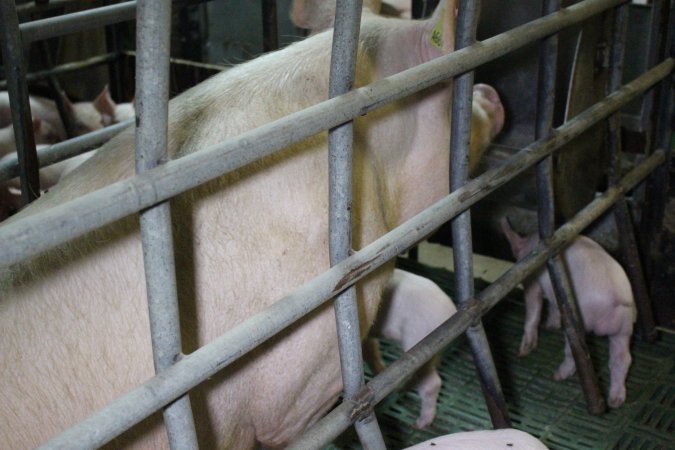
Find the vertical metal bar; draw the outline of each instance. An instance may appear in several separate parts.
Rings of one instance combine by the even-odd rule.
[[[352,171],[353,122],[351,121],[329,130],[329,198],[330,261],[333,266],[348,257],[351,249]],[[329,96],[333,97],[347,92],[352,89],[354,81],[362,4],[361,0],[338,0],[336,4],[336,12],[330,71]],[[352,399],[364,385],[363,365],[360,330],[355,288],[352,287],[335,299],[335,311],[345,399]],[[372,410],[361,420],[356,421],[355,426],[360,439],[365,449],[382,449],[386,448],[373,411]]]
[[[623,257],[624,264],[632,286],[638,313],[638,324],[643,341],[653,342],[657,336],[651,304],[646,285],[639,254],[632,220],[625,197],[622,195],[612,210],[616,220]],[[614,10],[613,36],[610,57],[610,70],[607,96],[620,88],[622,79],[628,17],[628,5],[623,5]],[[616,113],[608,119],[607,145],[609,160],[608,176],[610,185],[616,184],[621,179],[621,144],[620,113]]]
[[[47,76],[47,81],[49,85],[62,123],[64,128],[67,139],[75,137],[74,120],[70,109],[69,109],[65,100],[65,95],[57,78],[53,75]],[[40,52],[45,68],[52,69],[53,64],[48,43],[48,41],[44,40],[39,42],[39,46]]]
[[[658,95],[658,99],[654,105],[655,111],[654,146],[648,149],[649,153],[655,149],[663,149],[666,154],[666,162],[654,171],[647,184],[648,200],[645,205],[640,225],[640,233],[642,240],[643,259],[645,272],[651,287],[658,273],[659,268],[655,266],[655,257],[659,252],[664,214],[664,210],[668,199],[669,173],[672,162],[672,149],[674,102],[673,83],[672,76],[663,80],[655,91]],[[663,39],[665,54],[659,57],[675,57],[675,8],[666,1],[664,7],[669,13],[668,24],[664,34],[653,39]]]
[[[567,269],[560,255],[556,255],[546,262],[554,289],[564,331],[572,352],[586,400],[588,411],[592,414],[601,414],[605,409],[604,400],[600,392],[597,379],[585,341],[585,329],[578,310],[577,303]],[[537,140],[550,136],[554,108],[558,42],[557,34],[542,40],[540,45],[536,135]],[[552,171],[552,157],[549,156],[537,165],[537,187],[539,227],[539,236],[542,241],[551,237],[555,227],[555,213]],[[554,13],[560,9],[560,0],[544,0],[543,15]]]
[[[136,171],[140,173],[166,162],[168,126],[168,76],[171,16],[171,0],[139,0],[137,12],[137,42],[136,97],[137,101],[136,158]],[[154,363],[156,372],[161,373],[181,358],[181,341],[172,233],[169,202],[165,202],[141,213],[140,217]],[[185,395],[165,408],[164,417],[171,449],[194,449],[198,447],[189,397]]]
[[[279,48],[278,39],[277,13],[277,4],[276,0],[262,0],[262,11],[263,33],[263,50],[266,52],[276,50]]]
[[[466,184],[468,177],[469,142],[470,138],[473,82],[473,72],[469,72],[455,78],[453,89],[452,125],[451,136],[451,187],[454,191]],[[510,427],[507,406],[504,399],[487,338],[481,322],[477,321],[466,330],[493,425],[496,429]],[[456,299],[461,306],[465,305],[474,298],[474,288],[472,252],[471,219],[469,209],[452,220],[453,253],[456,285]],[[474,43],[481,1],[460,0],[456,36],[456,48],[460,49]]]
[[[0,1],[0,38],[2,42],[3,59],[12,114],[12,118],[19,163],[20,182],[22,193],[22,202],[25,205],[40,196],[39,168],[35,145],[27,86],[25,77],[26,69],[23,53],[22,38],[20,34],[17,14],[14,1]]]
[[[123,92],[122,83],[121,66],[123,57],[120,52],[120,39],[119,24],[112,24],[105,27],[106,47],[106,51],[109,53],[115,53],[116,55],[115,59],[107,63],[108,70],[109,88],[111,95],[114,99],[120,99],[125,98],[125,93]],[[105,0],[107,1],[103,4],[107,6],[111,0]]]
[[[421,19],[427,16],[428,5],[427,4],[427,0],[411,0],[411,19]],[[408,250],[407,258],[415,261],[419,261],[419,245],[416,245]]]
[[[650,7],[651,8],[650,19],[647,26],[650,34],[647,49],[647,54],[645,58],[646,68],[650,68],[661,62],[663,55],[665,42],[664,35],[664,19],[668,13],[670,0],[652,0]],[[658,101],[654,101],[657,90],[650,90],[643,95],[641,113],[641,128],[646,131],[647,149],[648,152],[652,148],[655,130],[652,126],[652,119],[651,114]]]

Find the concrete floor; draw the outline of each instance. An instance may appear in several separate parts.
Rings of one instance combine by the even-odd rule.
[[[442,245],[423,241],[419,246],[419,261],[422,263],[432,267],[445,269],[451,271],[454,269],[452,248]],[[498,259],[482,255],[474,254],[474,277],[479,278],[490,283],[494,281],[513,265],[513,262]]]

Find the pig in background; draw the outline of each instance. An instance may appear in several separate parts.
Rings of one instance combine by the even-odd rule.
[[[622,267],[598,244],[585,236],[578,236],[562,253],[563,259],[567,267],[586,331],[591,331],[598,336],[609,336],[609,358],[610,384],[608,405],[613,408],[617,408],[623,404],[626,398],[625,380],[632,360],[629,347],[635,316],[634,301],[630,283]],[[532,277],[525,285],[526,317],[519,355],[524,356],[530,353],[538,344],[538,330],[544,297],[548,299],[548,316],[545,326],[549,328],[560,328],[560,315],[548,271],[544,269]],[[522,259],[539,244],[538,234],[522,237],[512,230],[507,219],[503,217],[501,224],[504,233],[510,243],[513,253],[517,260]],[[568,342],[565,342],[565,358],[554,375],[555,380],[564,380],[575,372],[575,365]]]
[[[0,367],[4,367],[0,382],[0,443],[11,449],[33,448],[154,375],[138,222],[134,214],[2,272],[0,312]],[[329,268],[328,237],[327,133],[323,132],[172,199],[174,238],[183,342],[186,354],[207,343]],[[282,447],[322,416],[336,403],[342,390],[333,307],[328,303],[190,392],[199,440],[203,448]],[[450,83],[443,83],[355,119],[353,231],[353,247],[357,250],[448,194]],[[179,158],[327,99],[331,36],[330,30],[217,75],[172,100],[169,106],[169,158]],[[355,86],[361,86],[453,50],[454,14],[440,15],[426,22],[383,18],[365,11],[363,17]],[[111,141],[38,200],[9,220],[3,227],[121,179],[134,173],[134,130],[127,130]],[[363,338],[375,318],[384,288],[393,272],[393,262],[367,276],[357,287]],[[167,448],[165,432],[157,414],[115,441],[115,447]],[[439,19],[443,24],[443,50],[430,44],[430,34]]]
[[[45,122],[38,118],[32,118],[32,126],[36,145],[37,144],[49,144],[59,142],[59,136],[48,122]],[[16,143],[13,125],[11,123],[0,129],[0,157],[3,157],[8,154],[16,152]]]
[[[90,103],[85,102],[72,104],[67,100],[67,104],[75,115],[78,132],[82,134],[129,119],[135,115],[135,110],[133,102],[116,104],[112,98],[106,85],[94,101]],[[32,115],[40,115],[33,118],[33,125],[35,141],[39,148],[45,146],[39,144],[52,144],[60,142],[65,139],[65,131],[54,102],[45,98],[30,96]],[[41,168],[39,173],[41,189],[45,191],[51,188],[64,176],[80,164],[93,155],[93,150],[52,165]],[[13,126],[11,124],[11,111],[9,107],[9,98],[6,92],[0,92],[0,123],[10,123],[0,130],[0,158],[16,151]],[[18,178],[0,184],[0,190],[12,189],[0,195],[0,221],[4,220],[20,208],[20,187]]]
[[[67,96],[64,96],[66,107],[69,109],[74,121],[74,131],[77,136],[99,129],[106,125],[103,117],[96,105],[99,100],[98,96],[93,102],[80,102],[72,103]],[[51,126],[58,137],[59,142],[67,138],[64,126],[55,103],[53,100],[37,96],[30,96],[29,99],[32,117],[37,118],[47,123]],[[9,96],[5,90],[0,93],[0,126],[6,126],[12,124]],[[99,96],[104,95],[104,91]]]
[[[378,337],[383,337],[395,341],[406,352],[454,314],[457,308],[447,294],[431,280],[396,268],[385,289],[381,306],[369,337],[364,344],[364,358],[376,375],[386,368],[380,352]],[[436,412],[436,405],[442,381],[437,371],[440,355],[436,355],[415,373],[409,386],[417,391],[421,400],[420,415],[414,425],[416,429],[424,428],[433,422]]]
[[[112,98],[109,91],[108,85],[105,85],[102,91],[93,102],[95,109],[101,114],[104,125],[106,126],[122,122],[135,116],[135,104],[134,100],[126,103],[116,103]]]
[[[455,433],[437,437],[415,445],[404,450],[478,450],[548,450],[546,446],[540,441],[534,437],[522,431],[514,429],[500,429],[496,430],[472,431]]]
[[[20,209],[21,205],[21,193],[18,179],[0,183],[0,221],[2,221]],[[58,142],[58,137],[49,123],[44,122],[37,118],[33,118],[32,123],[35,141],[38,148],[46,145],[42,144]],[[16,152],[16,145],[13,125],[10,124],[0,129],[0,161]]]

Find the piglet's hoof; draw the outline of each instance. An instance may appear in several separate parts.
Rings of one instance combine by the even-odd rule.
[[[625,387],[616,393],[610,393],[608,401],[608,406],[613,409],[619,408],[625,401],[626,397],[626,392]]]
[[[555,316],[549,316],[544,326],[546,329],[551,330],[556,330],[561,328],[561,324],[560,317],[559,315]]]
[[[523,357],[528,355],[531,351],[535,349],[537,344],[537,340],[536,339],[528,338],[524,336],[521,342],[518,355],[519,357]]]
[[[557,381],[561,381],[566,379],[570,377],[574,372],[575,371],[573,365],[572,368],[564,368],[562,367],[557,370],[554,374],[553,378]]]

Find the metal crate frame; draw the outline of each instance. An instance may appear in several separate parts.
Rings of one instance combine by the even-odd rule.
[[[168,87],[167,74],[168,54],[170,0],[139,0],[19,25],[13,2],[1,2],[0,19],[4,31],[3,44],[18,150],[18,160],[0,169],[3,179],[20,174],[24,192],[37,192],[38,159],[30,131],[28,100],[21,51],[23,43],[138,17],[137,105],[140,122],[137,132],[138,174],[58,207],[0,228],[0,266],[11,265],[120,218],[140,211],[156,367],[161,376],[152,378],[45,444],[43,448],[89,448],[101,446],[162,407],[172,448],[197,448],[196,437],[187,392],[311,311],[338,295],[336,307],[346,400],[292,444],[291,448],[321,448],[354,423],[365,449],[385,447],[371,408],[442,348],[463,332],[469,336],[494,426],[508,426],[508,414],[480,318],[521,281],[547,262],[561,303],[565,328],[573,347],[590,412],[599,413],[605,409],[585,347],[567,275],[556,254],[597,217],[618,202],[620,209],[624,195],[654,171],[665,192],[664,176],[670,156],[670,129],[673,57],[667,58],[627,85],[612,84],[612,91],[605,99],[555,130],[550,130],[557,31],[614,7],[617,33],[614,45],[613,80],[619,80],[623,50],[621,39],[627,0],[585,0],[560,11],[557,0],[545,1],[544,17],[476,44],[474,40],[478,1],[459,0],[458,51],[358,89],[349,90],[358,36],[361,1],[338,0],[331,77],[331,99],[197,153],[158,165],[166,149]],[[337,217],[349,203],[351,135],[351,119],[454,76],[452,194],[357,252],[349,256],[349,220],[331,221],[331,269],[210,343],[187,356],[181,356],[174,270],[158,263],[174,260],[167,200],[180,193],[240,167],[323,130],[335,128],[330,135],[330,152],[341,152],[342,169],[331,168],[331,217]],[[460,309],[454,316],[370,382],[364,386],[359,335],[355,323],[353,285],[364,276],[412,246],[450,218],[454,220],[455,262]],[[607,191],[554,233],[550,154],[605,117],[616,122],[620,108],[661,81],[656,146],[646,159],[621,180],[616,176]],[[467,182],[467,149],[473,68],[536,40],[542,40],[537,140],[499,167]],[[538,164],[540,235],[543,239],[538,248],[478,295],[474,295],[469,207],[534,164]],[[52,146],[51,163],[104,141],[131,122]],[[615,162],[620,150],[614,143]],[[659,220],[649,226],[658,230]],[[169,336],[165,343],[159,335]]]

